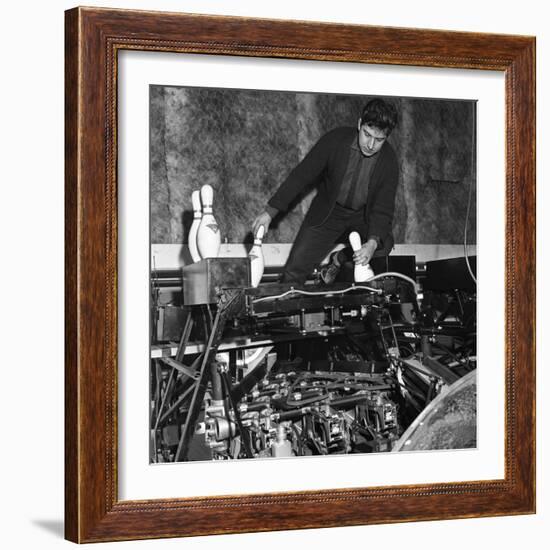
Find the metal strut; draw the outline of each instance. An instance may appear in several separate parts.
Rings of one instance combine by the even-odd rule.
[[[196,380],[193,393],[179,442],[174,461],[178,462],[187,460],[189,445],[203,403],[204,395],[211,377],[210,364],[214,361],[227,319],[243,309],[244,303],[244,293],[241,289],[223,291],[220,297],[216,314],[213,321],[211,330]]]
[[[233,397],[231,383],[229,377],[229,373],[225,371],[220,372],[227,396],[232,407],[237,425],[245,450],[245,452],[248,458],[253,458],[254,456],[249,432],[244,429],[237,401]]]

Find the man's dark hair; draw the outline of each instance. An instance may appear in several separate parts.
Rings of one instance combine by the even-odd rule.
[[[366,124],[374,126],[380,130],[385,131],[387,136],[391,133],[397,123],[397,111],[394,105],[379,98],[375,98],[368,102],[363,109],[361,117],[361,125]]]

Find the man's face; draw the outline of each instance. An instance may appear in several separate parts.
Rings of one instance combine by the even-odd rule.
[[[379,152],[387,138],[386,130],[381,130],[374,126],[367,124],[361,124],[361,120],[358,121],[358,144],[361,151],[364,156],[370,157]]]

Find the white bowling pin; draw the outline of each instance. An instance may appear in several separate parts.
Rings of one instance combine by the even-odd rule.
[[[197,233],[197,243],[198,251],[202,258],[214,258],[218,256],[219,251],[221,244],[221,235],[219,227],[214,217],[212,208],[213,198],[213,188],[209,184],[201,186],[200,195],[203,209],[202,216]]]
[[[369,264],[363,265],[355,264],[354,269],[354,278],[355,282],[363,282],[368,280],[373,277],[374,277],[374,273],[371,268]],[[356,252],[361,249],[361,239],[359,234],[355,231],[349,234],[349,239],[350,243],[354,252]]]
[[[197,234],[202,216],[200,194],[199,190],[192,191],[193,220],[188,237],[188,246],[193,262],[197,262],[201,260],[201,256],[198,250],[197,243]]]
[[[262,248],[262,240],[266,229],[261,225],[258,230],[255,237],[254,244],[248,255],[251,263],[251,287],[257,287],[261,280],[264,270],[264,258]]]

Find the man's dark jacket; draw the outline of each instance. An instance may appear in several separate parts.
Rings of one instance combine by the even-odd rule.
[[[311,205],[303,223],[308,227],[321,225],[327,218],[335,205],[348,163],[351,145],[357,138],[357,129],[350,127],[342,127],[333,130],[322,136],[305,157],[288,176],[268,202],[270,206],[280,211],[286,211],[291,203],[306,186],[314,184],[318,187],[318,192]],[[385,241],[391,232],[399,170],[396,155],[391,145],[386,141],[376,155],[377,159],[371,175],[364,213],[365,222],[369,225],[367,235],[363,235],[364,239],[373,236]]]

